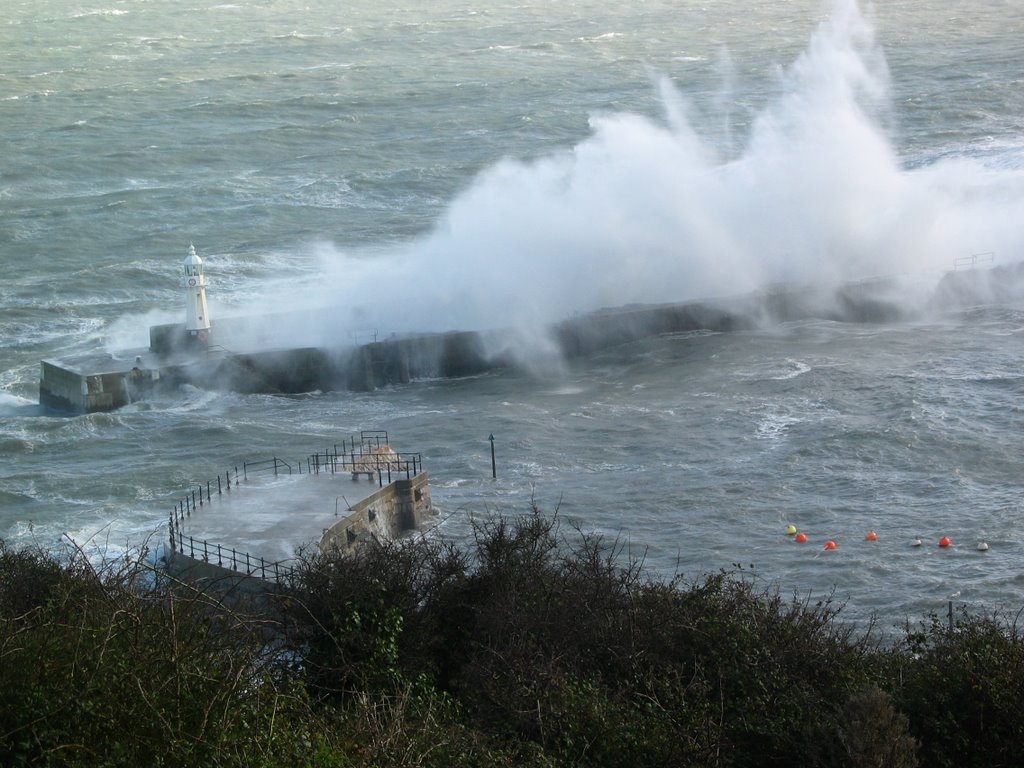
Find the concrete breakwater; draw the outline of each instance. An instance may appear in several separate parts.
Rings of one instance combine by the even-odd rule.
[[[371,391],[380,386],[408,383],[416,379],[460,377],[517,365],[514,333],[501,331],[410,334],[357,343],[351,340],[315,345],[271,343],[272,333],[253,333],[253,327],[295,326],[294,317],[226,318],[218,321],[200,341],[186,333],[182,324],[151,327],[149,347],[113,355],[91,355],[59,361],[42,361],[39,403],[54,410],[77,413],[111,410],[148,397],[157,389],[190,384],[202,388],[244,392],[291,393],[338,390]],[[574,316],[548,328],[548,334],[560,356],[569,359],[656,335],[702,330],[728,332],[811,318],[856,322],[888,322],[906,318],[921,307],[910,306],[900,280],[886,278],[852,283],[833,289],[779,286],[743,296],[687,303],[627,306]],[[930,304],[941,309],[1021,296],[1021,264],[984,270],[972,269],[948,273],[933,293]]]

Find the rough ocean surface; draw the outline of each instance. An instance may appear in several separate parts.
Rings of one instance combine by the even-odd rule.
[[[980,266],[1024,260],[1024,17],[1014,2],[886,2],[874,10],[847,2],[686,2],[425,4],[268,0],[225,3],[166,0],[13,0],[0,23],[0,265],[0,538],[49,546],[63,536],[106,550],[160,544],[169,510],[185,488],[254,456],[305,456],[361,429],[388,429],[398,450],[422,452],[441,517],[433,535],[466,536],[473,515],[524,512],[532,502],[625,544],[657,572],[692,576],[740,565],[768,587],[847,602],[846,615],[888,626],[958,602],[1017,611],[1024,602],[1020,455],[1024,431],[1024,308],[1001,294],[977,307],[927,301],[943,273],[981,253]],[[415,383],[370,393],[320,392],[288,397],[184,389],[108,414],[66,417],[38,409],[39,360],[146,344],[148,326],[181,319],[178,270],[192,242],[205,260],[212,317],[314,309],[317,323],[278,329],[277,344],[333,344],[404,331],[515,328],[525,372]],[[812,319],[737,333],[693,333],[647,340],[568,362],[553,356],[548,323],[602,307],[734,295],[779,284],[830,284],[896,275],[909,285],[901,322],[858,324]],[[495,435],[498,479],[491,481],[489,434]],[[783,534],[790,523],[809,535],[803,546]]]

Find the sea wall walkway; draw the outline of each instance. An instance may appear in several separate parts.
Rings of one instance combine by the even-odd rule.
[[[364,431],[357,436],[291,463],[277,456],[245,462],[195,486],[178,499],[169,517],[166,563],[169,573],[193,582],[227,579],[236,585],[247,578],[271,584],[284,584],[293,577],[298,551],[315,546],[321,552],[347,553],[365,541],[392,539],[418,527],[432,511],[428,478],[418,453],[397,453],[390,447],[386,431]]]

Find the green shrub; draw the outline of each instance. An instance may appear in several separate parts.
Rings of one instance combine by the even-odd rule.
[[[350,560],[314,559],[303,573],[296,649],[305,648],[304,662],[319,688],[341,691],[391,680],[418,685],[420,692],[450,700],[462,724],[505,745],[533,743],[559,763],[578,765],[791,765],[808,751],[810,735],[839,725],[840,705],[877,677],[876,650],[868,636],[857,637],[834,621],[838,612],[828,600],[818,604],[786,600],[737,574],[717,574],[691,584],[653,581],[645,575],[642,562],[625,554],[622,543],[562,528],[559,519],[535,510],[518,518],[491,517],[477,523],[471,549],[461,553],[421,539],[369,549]]]
[[[0,550],[0,764],[61,766],[180,765],[304,765],[312,755],[329,756],[332,751],[313,726],[302,686],[281,674],[282,667],[265,646],[259,622],[227,610],[209,596],[187,590],[169,591],[137,562],[108,565],[97,571],[80,552],[65,553],[59,561],[40,553]]]
[[[807,746],[807,765],[823,768],[916,768],[919,764],[917,756],[918,743],[909,733],[909,719],[896,709],[891,696],[874,684],[852,692],[831,722],[812,731]]]
[[[202,592],[150,571],[140,558],[96,567],[74,550],[57,557],[0,547],[0,764],[58,766],[442,766],[749,767],[802,765],[823,768],[894,768],[1016,765],[1024,739],[1024,722],[1016,714],[1024,692],[1024,644],[1016,626],[995,616],[962,616],[951,630],[934,617],[885,647],[842,624],[833,601],[786,599],[739,570],[694,579],[654,580],[620,542],[584,533],[534,509],[523,517],[482,519],[465,547],[423,537],[363,549],[351,558],[305,556],[292,588],[277,601],[253,603],[251,615],[218,600],[215,587]]]
[[[387,688],[394,683],[443,676],[446,652],[445,629],[449,622],[435,623],[435,617],[422,608],[436,603],[447,582],[463,579],[467,567],[459,550],[439,542],[417,539],[362,548],[351,556],[339,557],[311,554],[301,559],[297,581],[289,602],[287,634],[290,646],[301,661],[304,675],[318,694],[338,694],[380,684]]]
[[[923,764],[937,767],[1019,766],[1024,748],[1024,719],[1020,715],[1021,702],[1024,698],[1024,640],[1016,624],[995,615],[972,616],[963,611],[952,629],[934,615],[914,629],[908,628],[897,674],[901,684],[895,688],[897,701],[910,718],[911,731],[919,741]]]

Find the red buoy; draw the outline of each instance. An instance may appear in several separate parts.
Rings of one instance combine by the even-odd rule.
[[[836,550],[837,546],[836,542],[832,540],[825,541],[824,548],[826,550]]]
[[[865,537],[865,541],[877,541],[877,534],[873,531],[868,531]]]
[[[806,534],[802,533],[798,533],[794,539],[796,542],[803,543],[807,542],[808,538]]]
[[[948,536],[944,536],[940,538],[938,543],[939,547],[945,548],[951,546],[951,540]]]

